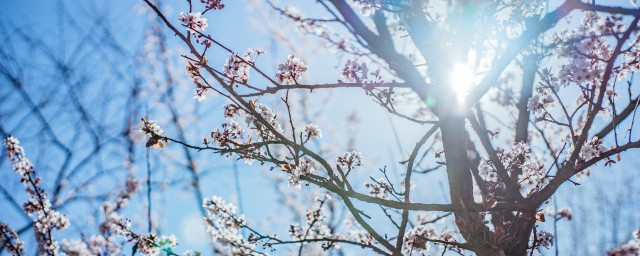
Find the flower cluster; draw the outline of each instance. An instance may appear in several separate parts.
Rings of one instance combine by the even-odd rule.
[[[579,156],[583,161],[587,161],[600,156],[600,154],[606,151],[606,149],[603,145],[601,140],[597,137],[594,137],[585,142],[580,151]]]
[[[369,190],[369,194],[374,197],[381,198],[387,198],[389,192],[393,191],[392,190],[391,184],[384,179],[385,178],[381,178],[379,179],[373,183],[365,183],[365,188]]]
[[[127,180],[123,189],[120,190],[117,195],[114,202],[104,202],[101,207],[105,220],[101,223],[100,228],[101,233],[106,234],[113,230],[117,229],[117,226],[114,226],[114,223],[118,223],[122,222],[123,218],[117,213],[124,208],[128,204],[131,197],[138,191],[139,187],[139,181],[131,177],[127,179]]]
[[[625,244],[618,248],[613,249],[607,252],[607,256],[636,256],[640,255],[640,228],[633,232],[633,239],[629,241]]]
[[[228,144],[235,142],[233,141],[239,139],[243,136],[243,131],[238,123],[232,120],[228,123],[222,123],[222,131],[218,128],[211,132],[211,138],[220,146],[227,147],[232,145]]]
[[[530,148],[525,143],[519,142],[514,144],[508,152],[503,149],[497,148],[498,157],[503,165],[506,169],[509,175],[513,175],[517,172],[519,173],[518,178],[521,188],[521,192],[527,194],[534,190],[541,188],[547,180],[547,177],[543,169],[545,165],[534,160],[531,154],[532,152]],[[489,160],[482,158],[478,167],[480,175],[485,181],[489,182],[493,185],[498,185],[497,167]]]
[[[240,109],[240,107],[235,104],[228,104],[224,106],[224,118],[231,119],[233,119],[237,117],[239,113]]]
[[[134,248],[139,253],[151,256],[159,256],[162,251],[166,252],[169,255],[172,255],[167,252],[172,252],[173,248],[177,246],[177,241],[174,235],[165,235],[159,236],[154,233],[144,234],[138,234],[131,230],[131,221],[125,219],[113,223],[114,231],[115,233],[124,237],[129,241],[135,242]]]
[[[82,256],[87,255],[116,255],[121,254],[122,249],[119,243],[115,242],[115,237],[111,236],[107,239],[101,235],[93,235],[86,242],[78,239],[74,240],[63,240],[61,244],[61,249],[68,255],[78,255]]]
[[[374,84],[382,83],[382,79],[380,75],[380,69],[370,73],[366,63],[355,60],[347,60],[343,68],[342,73],[342,78],[348,81],[353,82],[360,83],[366,89],[371,89]]]
[[[607,256],[636,256],[640,255],[640,246],[637,241],[632,241],[625,244],[618,248],[613,249],[607,252]]]
[[[261,117],[272,127],[277,131],[281,131],[282,129],[280,123],[276,120],[277,115],[275,111],[269,107],[262,104],[258,104],[256,110]],[[267,127],[253,117],[254,116],[248,115],[246,121],[248,125],[254,124],[253,125],[260,134],[263,140],[268,140],[273,138],[273,134]]]
[[[160,127],[154,120],[148,120],[144,118],[141,118],[141,124],[140,122],[141,127],[140,131],[146,135],[148,139],[146,146],[147,147],[153,146],[154,148],[163,147],[168,144],[168,140],[165,136],[165,133]]]
[[[293,55],[289,55],[284,63],[278,65],[278,69],[276,74],[276,78],[278,82],[286,84],[293,84],[298,83],[303,73],[307,71],[308,67],[298,58],[294,57]]]
[[[331,219],[328,214],[333,212],[333,203],[331,196],[323,194],[315,198],[316,205],[306,211],[305,218],[306,224],[302,225],[298,223],[294,223],[290,225],[288,232],[293,241],[308,241],[310,240],[323,241],[322,248],[324,252],[336,244],[330,240],[340,240],[349,241],[364,246],[374,245],[375,241],[371,235],[366,231],[356,227],[355,222],[352,215],[345,215],[342,222],[342,227],[348,230],[344,233],[336,232],[335,227],[331,227],[329,223]],[[329,208],[322,208],[327,205]],[[318,256],[318,253],[313,254]]]
[[[114,202],[104,202],[101,208],[104,216],[104,220],[99,226],[100,234],[94,235],[89,239],[84,239],[64,240],[61,244],[61,248],[67,255],[118,255],[122,253],[122,244],[113,233],[121,235],[129,234],[123,228],[124,225],[128,228],[128,222],[117,213],[128,204],[130,198],[138,189],[139,185],[138,181],[130,177],[125,183],[124,188],[119,191]]]
[[[196,89],[194,93],[194,99],[196,99],[200,102],[206,99],[206,94],[208,93],[208,89],[202,81],[204,81],[200,72],[200,69],[201,65],[197,63],[190,61],[187,64],[187,74],[193,81],[196,86]]]
[[[537,113],[542,111],[546,112],[548,108],[554,101],[554,93],[557,93],[559,90],[559,85],[558,78],[552,75],[550,69],[543,69],[541,73],[541,81],[535,89],[537,93],[530,98],[527,107],[528,112]]]
[[[536,233],[536,239],[534,242],[534,248],[540,251],[542,247],[549,248],[554,245],[553,244],[554,237],[551,233],[544,231],[540,231]]]
[[[490,160],[486,159],[481,159],[480,163],[478,167],[480,177],[484,180],[488,182],[497,182],[498,180],[497,172],[491,164]]]
[[[304,158],[300,160],[298,165],[290,167],[290,165],[283,168],[285,171],[289,172],[289,176],[288,181],[289,186],[298,188],[299,190],[301,187],[301,177],[311,174],[315,171],[315,162],[308,158]]]
[[[36,174],[34,167],[26,156],[24,149],[20,145],[18,139],[10,135],[4,140],[6,151],[14,171],[21,176],[21,181],[30,197],[23,206],[24,211],[29,215],[37,214],[34,224],[36,232],[36,237],[40,250],[40,254],[58,255],[59,246],[52,236],[53,230],[61,230],[66,229],[69,225],[69,220],[57,211],[53,209],[45,191],[40,185],[41,179]]]
[[[196,32],[194,31],[199,31],[204,32],[208,26],[207,19],[207,18],[202,17],[202,13],[198,12],[192,12],[188,13],[182,12],[180,14],[179,21],[186,27],[191,31]]]
[[[586,84],[599,84],[606,63],[600,60],[608,60],[611,56],[612,50],[609,42],[604,38],[596,35],[612,33],[614,29],[620,32],[620,21],[609,17],[603,19],[594,12],[585,15],[583,22],[576,32],[567,34],[567,38],[557,38],[557,42],[566,42],[563,47],[559,49],[559,56],[569,58],[569,63],[562,66],[559,74],[560,80],[563,84],[575,83],[579,85]]]
[[[305,137],[308,139],[319,139],[322,137],[322,133],[320,129],[317,125],[313,124],[307,124],[305,127]]]
[[[100,234],[94,235],[88,239],[83,239],[63,240],[61,244],[61,249],[68,255],[117,255],[122,254],[122,244],[113,233],[122,235],[126,233],[123,229],[123,225],[128,225],[126,220],[117,213],[128,204],[131,197],[138,189],[139,185],[138,181],[129,177],[125,183],[125,187],[119,191],[114,202],[104,202],[102,205],[102,212],[104,216],[104,220],[100,224]]]
[[[341,239],[339,238],[348,239],[345,236],[337,234],[333,234],[330,226],[326,222],[328,216],[323,206],[331,203],[332,198],[328,194],[323,194],[315,198],[315,204],[312,209],[306,209],[305,220],[306,222],[304,227],[297,223],[290,224],[289,235],[292,237],[293,241],[313,240],[332,239]],[[333,245],[325,242],[322,247],[325,251]]]
[[[425,225],[420,225],[410,229],[406,232],[404,240],[403,251],[405,255],[411,255],[411,252],[426,253],[430,250],[431,245],[427,240],[436,237],[436,231],[429,226]]]
[[[67,255],[78,255],[82,256],[87,255],[119,255],[122,253],[122,249],[121,242],[116,240],[116,236],[109,236],[106,238],[101,235],[93,235],[86,241],[78,239],[70,240],[66,240],[66,239],[61,242],[61,248],[63,252]]]
[[[238,215],[236,207],[230,203],[227,204],[222,198],[215,196],[210,199],[205,199],[203,202],[203,206],[207,212],[207,216],[205,219],[207,225],[206,229],[214,241],[228,247],[228,253],[232,255],[254,255],[256,245],[253,243],[248,241],[240,234],[240,230],[247,225],[246,223],[244,215]]]
[[[338,165],[342,166],[343,167],[348,167],[349,170],[353,167],[357,166],[361,166],[363,163],[364,158],[361,153],[356,151],[351,151],[353,152],[348,152],[343,154],[343,155],[338,157],[337,160]]]
[[[224,65],[224,73],[227,78],[230,79],[230,84],[236,84],[237,80],[243,83],[247,83],[249,79],[249,73],[250,69],[255,63],[256,57],[265,53],[262,49],[253,49],[249,48],[242,56],[236,53],[232,53],[226,61]]]
[[[5,223],[0,221],[0,241],[2,241],[2,245],[6,248],[11,255],[16,256],[24,255],[23,250],[24,250],[24,246],[23,242],[19,240],[18,234]]]
[[[220,10],[224,8],[225,6],[222,2],[222,0],[200,0],[201,2],[201,3],[205,4],[205,11],[212,10]]]

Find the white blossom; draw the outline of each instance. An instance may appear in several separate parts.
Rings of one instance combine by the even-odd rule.
[[[179,21],[185,26],[191,30],[204,32],[208,26],[207,19],[207,18],[202,17],[202,13],[198,12],[193,12],[189,13],[181,12],[180,14]]]
[[[497,182],[498,180],[497,173],[493,167],[492,165],[491,167],[490,161],[482,158],[478,167],[480,177],[484,180],[486,181],[493,182]]]
[[[289,55],[284,63],[279,64],[278,69],[276,76],[278,82],[286,84],[293,84],[299,82],[302,74],[307,71],[308,67],[299,59],[293,56],[294,55]]]
[[[580,151],[579,156],[581,160],[587,161],[600,156],[600,154],[606,151],[606,149],[602,144],[602,143],[598,137],[593,137],[584,143]]]
[[[337,161],[340,166],[344,167],[348,167],[361,166],[363,163],[364,158],[361,153],[356,151],[351,151],[353,152],[348,152],[337,158]]]
[[[319,139],[323,136],[322,135],[320,128],[317,125],[313,124],[307,124],[305,127],[305,137],[309,139]]]
[[[315,172],[315,164],[312,160],[307,158],[304,158],[299,161],[299,165],[297,166],[293,166],[290,171],[289,179],[288,180],[289,186],[294,187],[300,189],[301,187],[301,177],[311,174]]]

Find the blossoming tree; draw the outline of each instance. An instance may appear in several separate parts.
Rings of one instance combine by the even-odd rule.
[[[201,101],[210,90],[230,100],[223,113],[230,121],[213,131],[202,146],[176,142],[195,149],[208,150],[250,161],[257,161],[289,174],[289,183],[298,188],[303,181],[321,187],[344,203],[362,230],[357,239],[316,227],[324,218],[311,213],[306,227],[292,226],[290,232],[295,243],[323,242],[325,250],[337,243],[354,243],[382,254],[407,254],[428,250],[430,243],[441,244],[445,250],[470,250],[479,255],[521,255],[552,242],[551,234],[536,229],[536,222],[542,219],[539,209],[561,185],[572,181],[573,176],[588,175],[588,168],[599,163],[610,166],[621,160],[621,152],[640,146],[633,128],[638,99],[632,76],[638,67],[638,10],[587,3],[576,0],[563,1],[556,9],[550,10],[540,1],[461,1],[445,4],[428,1],[353,1],[332,0],[318,2],[330,15],[330,19],[310,18],[290,9],[269,4],[307,33],[313,33],[333,47],[360,57],[345,63],[341,80],[317,84],[303,84],[300,77],[314,69],[291,55],[273,76],[262,71],[254,58],[265,52],[251,50],[241,56],[223,44],[216,36],[207,34],[204,13],[224,9],[220,1],[203,1],[204,8],[189,2],[189,12],[181,14],[180,23],[171,22],[152,3],[145,1],[167,25],[189,48],[188,71],[196,86],[196,97]],[[287,101],[289,90],[337,89],[342,87],[361,87],[386,110],[424,126],[425,133],[404,163],[406,167],[403,183],[394,185],[387,177],[365,185],[369,192],[361,191],[349,182],[349,175],[361,165],[363,158],[357,151],[346,153],[334,160],[322,156],[308,147],[309,140],[322,139],[317,125],[297,127]],[[418,156],[426,142],[434,139],[438,141],[447,175],[450,204],[437,204],[413,201],[411,195],[413,186],[412,177]],[[232,208],[215,198],[204,205],[215,214],[210,220],[223,220],[228,225],[214,224],[210,228],[213,237],[236,252],[257,253],[256,244],[274,245],[285,241],[253,231],[248,238],[238,236],[237,230],[248,227]],[[365,213],[353,206],[355,200],[401,211],[399,216],[386,215],[398,230],[382,234],[368,223]],[[411,222],[410,212],[452,212],[457,231],[450,233],[429,227],[430,221]],[[419,97],[428,114],[417,117],[401,112],[399,105],[406,104],[395,92],[406,87]],[[513,124],[506,124],[508,131],[499,134],[483,109],[497,103],[517,119]],[[272,108],[260,103],[260,99],[285,91],[288,116],[286,125],[281,124]],[[231,54],[222,71],[218,70],[205,55],[210,48],[222,48]],[[570,13],[577,13],[582,21],[570,29],[556,29]],[[522,75],[520,83],[504,78],[505,69],[518,68]],[[174,141],[170,135],[148,132],[151,141]],[[402,52],[394,45],[400,41],[411,42],[410,50]],[[264,77],[268,82],[253,83],[249,73]],[[487,94],[493,88],[500,88],[496,100],[492,101]],[[349,31],[345,36],[331,31],[334,25]],[[272,153],[278,147],[286,149],[284,154]],[[509,90],[517,91],[519,95],[502,95]],[[370,63],[381,63],[372,73]],[[247,120],[242,124],[234,121],[242,117]],[[596,122],[601,115],[606,121]]]
[[[302,33],[315,37],[334,50],[352,58],[342,64],[341,79],[328,79],[319,83],[305,83],[305,77],[315,69],[291,54],[278,66],[274,75],[267,72],[257,58],[268,53],[259,49],[250,49],[243,53],[224,43],[224,38],[208,32],[207,16],[226,11],[221,0],[187,1],[178,19],[170,19],[150,0],[142,0],[188,49],[185,68],[195,87],[194,99],[205,101],[214,95],[229,101],[219,114],[229,121],[212,128],[201,142],[189,141],[164,131],[156,121],[141,119],[141,130],[148,138],[147,147],[164,147],[170,144],[198,151],[211,151],[237,161],[259,163],[264,169],[286,173],[291,189],[317,188],[325,192],[311,203],[301,222],[289,224],[286,237],[253,227],[234,205],[217,196],[202,201],[207,229],[214,243],[214,252],[232,255],[263,255],[295,245],[294,254],[318,254],[315,250],[330,252],[348,248],[386,255],[450,253],[485,255],[527,255],[551,246],[554,241],[552,233],[541,229],[539,224],[547,219],[572,219],[571,211],[564,209],[547,212],[540,210],[563,185],[578,184],[576,180],[585,178],[592,167],[615,168],[617,163],[634,155],[622,153],[640,147],[640,134],[634,126],[640,98],[634,75],[640,65],[639,8],[619,7],[573,0],[559,1],[554,7],[541,1],[509,1],[327,0],[314,3],[330,18],[307,17],[297,10],[267,1],[273,12],[294,23]],[[356,149],[332,157],[314,145],[332,142],[332,137],[323,133],[318,125],[300,121],[290,103],[290,91],[340,90],[359,87],[385,111],[419,126],[423,133],[402,163],[405,170],[399,176],[400,182],[383,168],[364,184],[353,184],[355,172],[364,172],[365,156]],[[173,256],[174,238],[137,234],[130,229],[128,222],[116,214],[104,214],[113,218],[105,221],[106,228],[135,242],[135,251],[156,254],[162,251]],[[448,203],[421,202],[415,199],[417,191],[428,184],[416,180],[417,175],[442,169],[447,181]],[[17,172],[30,180],[30,165],[22,160],[22,150],[10,136],[5,143]],[[32,210],[42,213],[49,227],[64,228],[66,221],[45,206]],[[610,255],[639,255],[639,236],[611,252]],[[345,207],[344,220],[339,227],[334,224],[336,204]],[[230,55],[225,61],[207,57],[211,51],[225,51]],[[265,104],[268,98],[280,99],[279,108]],[[131,183],[122,193],[124,199],[136,189]],[[7,230],[6,241],[14,241],[16,236]],[[119,202],[103,211],[117,211]],[[19,251],[20,243],[10,243]]]

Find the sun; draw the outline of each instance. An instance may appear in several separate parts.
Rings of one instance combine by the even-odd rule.
[[[451,88],[456,95],[459,104],[463,105],[465,103],[465,99],[471,90],[475,86],[478,81],[478,77],[476,74],[476,70],[471,63],[475,63],[476,56],[475,51],[469,51],[466,62],[462,62],[455,65],[451,71],[449,75],[450,84]]]
[[[450,81],[452,89],[456,95],[459,104],[464,104],[467,96],[476,83],[477,79],[475,70],[469,64],[465,63],[461,63],[454,66],[450,74]]]

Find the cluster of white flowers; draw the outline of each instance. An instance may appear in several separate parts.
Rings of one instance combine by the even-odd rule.
[[[517,177],[521,187],[521,192],[528,194],[544,185],[547,180],[547,176],[543,169],[545,165],[533,159],[531,148],[526,144],[522,142],[518,142],[513,145],[509,153],[501,153],[499,156],[505,166],[510,173],[517,169],[521,170],[521,174]]]
[[[355,60],[347,60],[344,67],[343,67],[341,76],[347,81],[354,82],[362,84],[363,88],[370,90],[374,84],[381,83],[383,82],[380,73],[379,69],[370,73],[366,63]]]
[[[319,127],[320,126],[318,126],[314,124],[307,124],[305,127],[305,137],[309,139],[319,139],[322,137],[322,133]]]
[[[613,249],[607,252],[607,256],[636,256],[640,255],[640,243],[639,245],[637,241],[631,241],[627,243],[618,248]]]
[[[536,113],[547,110],[554,101],[554,93],[556,93],[560,90],[559,83],[559,79],[551,73],[550,69],[543,69],[541,72],[541,81],[536,88],[536,92],[529,100],[527,105],[527,109],[529,112]]]
[[[391,183],[390,185],[384,178],[379,178],[376,182],[370,183],[365,183],[365,188],[369,190],[369,194],[374,197],[381,198],[387,198],[388,194],[392,191]]]
[[[45,191],[40,185],[41,178],[36,175],[34,167],[26,156],[25,152],[17,138],[9,135],[4,141],[6,151],[14,171],[20,175],[21,181],[30,197],[23,206],[24,211],[29,215],[37,214],[34,224],[36,232],[36,237],[40,250],[40,254],[58,255],[59,244],[53,238],[53,230],[62,230],[68,228],[69,224],[68,218],[53,209]]]
[[[104,235],[110,231],[118,229],[116,223],[121,223],[124,218],[117,214],[121,210],[127,205],[128,205],[129,201],[133,194],[137,192],[139,188],[139,181],[131,177],[127,179],[124,188],[119,191],[114,202],[104,202],[101,208],[105,219],[100,226],[100,230]]]
[[[498,178],[497,173],[493,166],[491,165],[490,160],[485,159],[481,159],[480,163],[478,167],[480,177],[484,180],[488,182],[497,182]]]
[[[115,233],[124,237],[131,242],[135,242],[134,248],[136,248],[138,253],[151,256],[159,256],[162,251],[168,252],[172,251],[177,245],[177,241],[174,235],[165,235],[159,236],[154,233],[144,234],[138,234],[131,230],[131,222],[126,219],[121,219],[117,221],[115,219],[112,223],[112,229]]]
[[[611,57],[612,51],[611,45],[607,39],[597,35],[621,33],[623,29],[621,20],[615,17],[608,17],[604,20],[595,12],[589,12],[585,15],[582,25],[573,33],[568,33],[563,37],[556,38],[556,42],[563,42],[564,47],[559,48],[559,56],[569,58],[569,63],[562,66],[559,75],[561,82],[564,84],[574,83],[579,85],[588,84],[595,84],[599,85],[606,64],[603,60],[607,60]]]
[[[148,140],[146,144],[147,147],[153,146],[155,148],[162,147],[166,144],[168,144],[168,140],[165,136],[165,133],[160,127],[154,120],[148,120],[144,118],[141,118],[140,127],[141,127],[140,132],[144,133],[147,136]]]
[[[355,225],[355,221],[352,215],[346,215],[343,220],[343,225],[347,231],[345,234],[341,235],[338,234],[334,237],[342,237],[342,238],[357,242],[364,245],[371,245],[376,243],[372,236],[366,231]]]
[[[244,238],[240,232],[241,229],[246,226],[246,221],[244,215],[240,215],[237,213],[237,209],[232,203],[227,203],[220,197],[215,196],[210,199],[205,199],[203,202],[203,206],[207,212],[207,216],[205,220],[207,226],[206,229],[214,241],[228,247],[229,254],[234,255],[256,255],[255,248],[255,244],[250,242]]]
[[[166,134],[165,133],[157,123],[156,121],[152,120],[147,120],[143,117],[141,120],[141,127],[140,131],[146,135],[149,138],[157,136],[163,136]]]
[[[518,177],[519,182],[521,186],[521,191],[526,194],[539,189],[546,184],[548,180],[545,172],[544,171],[544,164],[540,163],[532,162],[526,162],[521,165],[522,173]]]
[[[249,79],[249,73],[252,65],[254,65],[257,56],[261,55],[265,53],[262,49],[254,49],[250,48],[241,56],[236,53],[231,53],[229,57],[226,61],[224,65],[224,73],[226,77],[230,79],[230,84],[235,84],[236,81],[240,81],[242,83],[247,83]]]
[[[586,83],[597,83],[603,68],[592,61],[584,57],[580,56],[581,57],[574,57],[570,59],[569,64],[563,65],[560,70],[559,75],[563,84],[575,83],[579,84]]]
[[[358,60],[347,60],[347,61],[344,66],[342,72],[342,77],[348,81],[354,81],[358,82],[366,80],[369,72],[366,63],[362,63],[357,61]]]
[[[535,248],[539,251],[540,251],[542,247],[549,248],[553,246],[554,238],[553,234],[550,233],[545,231],[540,231],[536,233]]]
[[[222,0],[200,0],[201,2],[201,3],[205,4],[205,10],[220,10],[224,8],[225,6],[222,2]]]
[[[278,82],[286,84],[293,84],[298,83],[303,73],[307,71],[308,67],[298,58],[294,57],[293,55],[289,55],[284,63],[279,64],[276,76]]]
[[[14,256],[20,256],[25,254],[23,252],[24,248],[24,244],[19,238],[18,234],[5,223],[0,222],[0,241],[2,241],[3,246],[7,249],[10,254]]]
[[[636,256],[640,255],[640,228],[633,232],[633,239],[629,241],[625,244],[618,248],[613,249],[607,252],[607,256]]]
[[[115,242],[115,237],[111,236],[107,240],[101,235],[93,235],[86,242],[82,240],[78,239],[70,240],[63,240],[61,244],[61,248],[66,255],[76,255],[80,256],[97,255],[116,255],[121,253],[121,249],[120,245]]]
[[[263,119],[277,131],[281,131],[282,129],[280,123],[276,120],[277,115],[275,111],[269,107],[260,103],[257,107],[258,112]],[[273,135],[266,127],[256,120],[253,116],[249,115],[246,121],[248,125],[253,124],[257,130],[261,133],[261,137],[266,140],[272,137]]]
[[[513,175],[516,170],[522,171],[518,178],[521,188],[521,192],[527,194],[534,190],[541,188],[547,180],[547,177],[543,169],[544,165],[534,159],[530,147],[524,143],[518,142],[513,145],[508,152],[503,149],[497,148],[498,157],[506,169],[509,175]],[[497,185],[498,178],[496,168],[490,160],[485,159],[481,159],[480,163],[478,167],[479,173],[483,180],[493,183]]]
[[[101,235],[93,235],[87,242],[78,239],[74,240],[63,240],[61,247],[65,254],[70,255],[120,255],[122,252],[122,242],[117,240],[115,236],[110,235],[106,238]]]
[[[361,153],[356,151],[351,151],[353,152],[349,152],[345,153],[337,158],[337,162],[340,166],[344,167],[348,167],[349,169],[356,166],[360,166],[363,164],[364,158]]]
[[[579,156],[583,161],[588,161],[592,159],[600,156],[600,154],[606,151],[606,149],[603,145],[601,140],[597,137],[594,137],[585,142],[580,151]]]
[[[290,170],[290,174],[288,180],[288,182],[289,186],[298,188],[299,190],[301,187],[301,177],[311,174],[315,171],[315,162],[310,159],[306,158],[304,158],[299,161],[299,165],[291,167]]]
[[[211,132],[211,138],[220,146],[226,147],[231,146],[229,143],[242,137],[243,133],[239,123],[232,120],[228,123],[224,123],[220,126],[222,126],[222,130],[219,128]]]
[[[303,228],[300,224],[296,223],[291,224],[289,230],[289,234],[293,239],[295,241],[300,241],[305,239],[312,240],[331,238],[340,238],[344,236],[332,234],[332,229],[324,222],[327,218],[322,206],[333,199],[328,194],[324,194],[315,198],[316,204],[312,209],[307,209],[305,216],[306,223]]]
[[[414,252],[426,254],[430,251],[431,245],[428,241],[428,239],[432,239],[436,237],[436,233],[434,229],[427,225],[420,225],[415,227],[408,230],[405,235],[403,249],[403,255],[410,255]]]
[[[194,93],[194,99],[196,99],[200,102],[206,99],[206,94],[208,93],[208,89],[203,83],[201,79],[202,79],[202,74],[201,76],[200,69],[201,65],[192,61],[188,61],[187,66],[187,74],[192,80],[196,86],[196,89]]]
[[[235,104],[231,103],[224,106],[224,117],[228,119],[233,119],[237,117],[240,110],[240,108]]]
[[[202,13],[200,12],[192,12],[188,13],[182,12],[180,14],[179,20],[184,26],[193,31],[199,31],[204,32],[208,26],[207,19],[207,18],[202,17]]]
[[[311,209],[307,210],[305,215],[306,225],[303,226],[297,223],[294,223],[289,226],[288,234],[292,237],[294,241],[309,240],[320,240],[324,239],[333,240],[331,239],[339,240],[352,241],[365,246],[371,245],[375,243],[374,239],[367,231],[355,226],[354,220],[352,215],[348,215],[344,216],[342,227],[347,231],[344,233],[332,233],[335,232],[326,222],[327,216],[322,206],[333,204],[332,199],[329,195],[323,194],[315,198],[317,205]],[[322,248],[325,251],[332,247],[334,244],[327,241],[323,243]]]
[[[177,246],[177,241],[174,235],[166,235],[158,236],[153,233],[146,235],[137,236],[136,241],[138,252],[151,256],[159,256],[162,251],[166,251],[173,248]]]
[[[133,193],[137,191],[139,186],[139,182],[131,177],[126,180],[124,188],[119,191],[114,202],[104,202],[101,208],[105,219],[99,224],[100,234],[91,236],[89,240],[84,239],[64,240],[61,245],[62,250],[69,255],[118,255],[122,253],[122,242],[118,240],[114,233],[120,235],[125,235],[129,234],[128,230],[130,223],[117,213],[127,205]]]
[[[549,105],[554,102],[554,98],[553,98],[552,94],[549,93],[548,90],[538,90],[538,94],[533,95],[529,100],[528,104],[527,105],[527,109],[529,112],[536,113],[541,111],[545,109]]]

